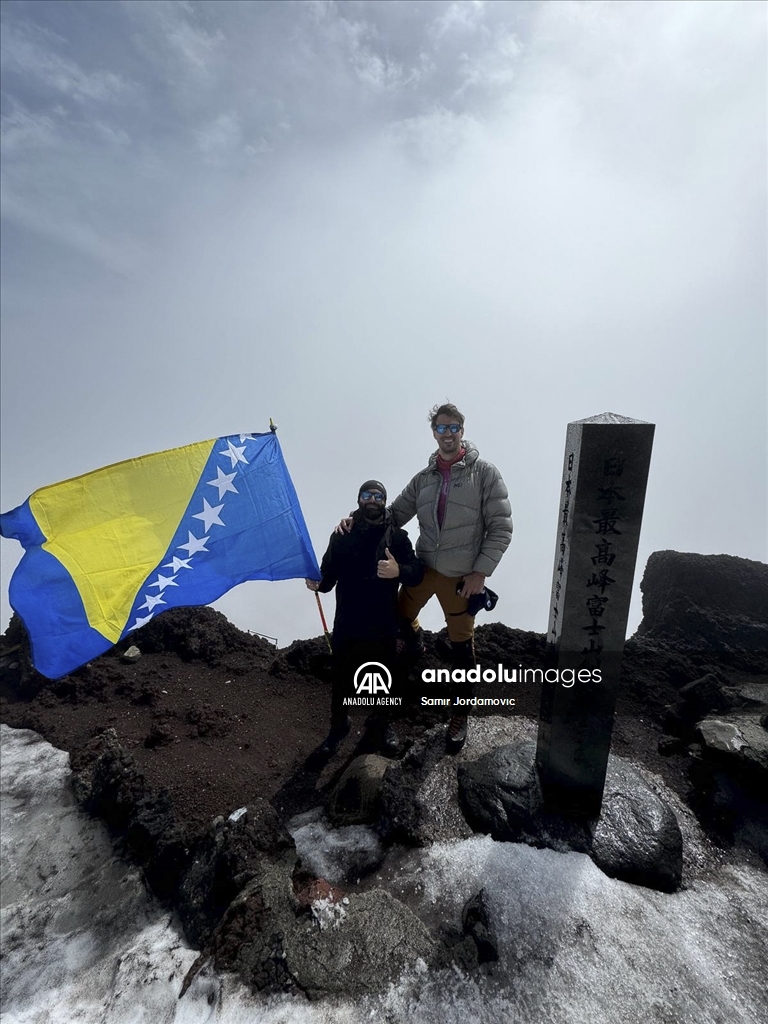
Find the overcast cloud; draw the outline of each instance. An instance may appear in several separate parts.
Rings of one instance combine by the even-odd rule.
[[[364,478],[379,477],[394,497],[435,449],[425,416],[430,406],[449,397],[466,413],[468,438],[502,471],[512,498],[516,534],[491,584],[502,596],[495,615],[512,627],[546,630],[566,423],[606,411],[657,423],[636,583],[651,551],[669,548],[767,560],[766,267],[766,7],[756,2],[324,2],[6,2],[2,3],[2,508],[13,508],[39,487],[121,459],[228,433],[265,430],[273,417],[319,557]],[[216,604],[238,625],[278,637],[281,644],[320,632],[315,603],[299,581],[246,584]],[[7,580],[22,551],[3,541],[2,625],[8,623]],[[430,606],[423,624],[439,629],[439,610]],[[641,617],[638,593],[629,622],[633,630]]]

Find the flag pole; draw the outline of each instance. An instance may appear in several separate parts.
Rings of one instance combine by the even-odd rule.
[[[320,599],[319,593],[315,590],[315,596],[325,636],[329,650],[332,654],[332,648],[331,641]]]

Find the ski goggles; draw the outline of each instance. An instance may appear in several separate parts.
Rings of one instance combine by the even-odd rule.
[[[359,500],[366,501],[373,500],[377,502],[383,502],[385,498],[384,494],[377,490],[365,490],[360,492],[359,496]]]
[[[448,430],[452,434],[456,434],[462,430],[461,424],[457,423],[452,423],[448,425],[442,424],[438,424],[433,428],[435,432],[441,435],[445,434]]]

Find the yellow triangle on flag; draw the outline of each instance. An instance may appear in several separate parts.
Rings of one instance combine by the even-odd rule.
[[[42,545],[67,568],[80,594],[90,626],[113,643],[120,638],[140,587],[164,556],[186,510],[215,442],[211,440],[129,460],[36,491],[30,498],[30,508],[47,541]]]

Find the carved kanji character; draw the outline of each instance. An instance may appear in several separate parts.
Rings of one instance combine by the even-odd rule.
[[[617,581],[608,575],[608,569],[603,569],[596,573],[593,572],[590,579],[587,581],[586,586],[589,587],[595,586],[600,588],[602,594],[604,593],[607,586],[613,584]]]

